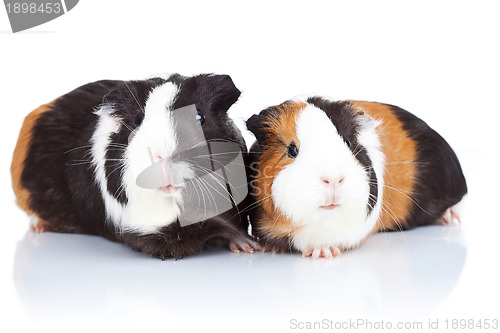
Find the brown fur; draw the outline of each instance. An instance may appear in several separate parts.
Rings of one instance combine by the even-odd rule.
[[[16,197],[16,202],[19,207],[31,215],[33,212],[30,206],[30,193],[23,185],[21,181],[21,176],[24,169],[24,164],[29,148],[31,145],[32,131],[37,121],[43,113],[50,111],[54,103],[55,102],[50,102],[50,103],[40,106],[29,114],[24,120],[17,142],[14,152],[11,167],[12,186]],[[40,220],[39,223],[43,225],[45,222]]]
[[[255,182],[254,193],[261,204],[263,211],[257,223],[259,233],[269,240],[287,238],[294,235],[298,230],[289,219],[282,214],[279,210],[275,209],[271,194],[271,186],[278,173],[285,167],[290,164],[293,160],[287,156],[287,147],[293,140],[300,151],[300,142],[296,135],[296,118],[300,111],[306,107],[306,104],[302,102],[291,102],[281,105],[280,117],[276,119],[269,119],[265,125],[269,127],[268,138],[270,141],[269,147],[273,147],[263,151],[259,159],[258,171],[259,175]]]
[[[401,226],[405,226],[406,221],[410,214],[413,203],[410,197],[414,188],[416,169],[414,162],[417,158],[416,145],[415,141],[411,140],[403,128],[401,123],[394,114],[392,110],[386,105],[373,102],[350,101],[364,110],[367,115],[382,122],[377,128],[381,143],[381,148],[386,158],[384,178],[384,183],[383,204],[381,216],[374,232],[385,230],[400,230]]]

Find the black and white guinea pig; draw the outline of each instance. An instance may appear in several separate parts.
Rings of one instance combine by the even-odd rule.
[[[207,141],[218,140],[235,143],[245,157],[247,151],[243,137],[227,114],[228,109],[238,100],[240,93],[228,75],[203,74],[191,77],[173,74],[136,81],[99,81],[82,86],[31,112],[24,121],[14,154],[11,168],[13,187],[19,206],[35,219],[31,230],[70,233],[97,234],[111,240],[125,243],[136,250],[163,259],[170,257],[179,258],[185,255],[198,253],[207,241],[213,239],[229,240],[232,251],[250,251],[258,245],[248,238],[248,219],[237,205],[221,214],[195,224],[180,226],[178,219],[182,203],[186,201],[186,194],[183,190],[184,175],[193,175],[190,163],[171,163],[180,177],[176,182],[156,189],[143,188],[136,183],[137,175],[154,162],[169,158],[181,143],[179,138],[185,129],[176,127],[172,120],[172,111],[190,105],[195,105],[193,122],[198,122]]]
[[[439,223],[449,224],[458,217],[457,206],[467,192],[466,182],[456,155],[446,141],[423,121],[399,107],[373,102],[337,101],[315,96],[285,102],[280,105],[267,108],[247,121],[247,127],[257,138],[249,153],[254,157],[252,191],[258,204],[251,217],[254,233],[266,247],[275,251],[296,250],[306,256],[330,258],[339,255],[341,251],[356,247],[372,233],[387,230],[405,230],[418,226]]]

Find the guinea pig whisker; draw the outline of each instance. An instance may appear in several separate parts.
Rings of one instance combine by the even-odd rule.
[[[124,149],[128,148],[128,146],[124,144],[110,143],[108,146],[108,150],[111,146],[111,148],[120,148]]]
[[[118,165],[113,171],[108,174],[110,175],[107,175],[107,179],[108,178],[116,171],[123,168],[124,167],[124,163],[125,161],[123,160],[119,162],[114,165]]]
[[[83,161],[85,160],[80,161],[76,160],[77,161],[73,161],[76,163],[67,163],[64,165],[69,166],[78,166],[87,164],[91,164],[91,161]]]
[[[432,215],[424,209],[410,196],[407,194],[416,194],[416,192],[410,191],[405,191],[401,189],[396,186],[389,183],[385,182],[383,186],[386,188],[394,190],[400,193],[405,196],[409,199],[420,209],[424,212],[429,215]],[[369,183],[373,185],[375,183],[370,182]]]
[[[223,176],[213,172],[215,170],[212,170],[208,168],[198,164],[196,164],[196,161],[189,159],[187,161],[192,163],[192,166],[197,169],[205,172],[213,176],[215,175],[219,177],[222,181],[226,181],[223,177]],[[221,164],[222,167],[225,167],[223,166],[225,165]]]
[[[197,207],[201,207],[201,203],[200,196],[203,200],[203,207],[205,207],[206,207],[205,198],[205,197],[201,195],[202,192],[201,185],[200,185],[196,182],[194,182],[193,185],[196,192],[198,198],[198,202]],[[206,208],[205,208],[205,212],[206,212]],[[199,190],[198,188],[199,186]]]
[[[224,184],[227,180],[221,175],[217,173],[215,173],[211,170],[207,168],[200,165],[193,166],[199,170],[204,171],[213,177],[217,176],[220,180],[219,185],[224,186]],[[236,189],[240,189],[246,187],[248,187],[249,183],[247,182],[239,186],[234,186],[234,184],[231,184],[231,188],[232,187]],[[232,174],[233,174],[233,171],[226,169],[225,169],[227,173]],[[224,167],[224,165],[221,166]]]
[[[271,199],[272,195],[270,195],[268,196],[263,198],[247,206],[243,209],[242,208],[241,212],[245,212],[249,211],[263,202]]]
[[[247,154],[255,154],[260,155],[261,153],[262,152],[254,151],[248,151]]]
[[[354,157],[358,157],[357,156],[361,151],[363,151],[363,147],[361,145],[357,150],[356,148],[354,152],[353,153]]]
[[[401,226],[397,220],[386,208],[382,207],[382,210],[388,215],[391,220],[393,220],[398,227],[399,230],[402,231],[402,227]],[[382,226],[384,231],[388,230],[387,229],[386,226],[385,226],[380,218],[379,217],[379,222]]]
[[[272,232],[274,229],[278,220],[281,216],[280,215],[282,214],[278,213],[278,215],[275,214],[274,222],[273,223],[270,230],[269,229],[269,233],[273,233]]]
[[[229,155],[233,155],[236,153],[234,152],[221,152],[219,153],[213,153],[206,155],[208,154],[203,154],[195,156],[197,157],[209,157],[214,156]]]
[[[205,191],[210,192],[210,189],[209,189],[207,180],[206,180],[202,178],[192,178],[194,179],[191,179],[200,185],[200,189],[207,190]],[[202,186],[204,187],[201,187]]]
[[[134,133],[136,132],[136,129],[133,128],[127,124],[122,120],[118,121],[131,132]]]
[[[197,166],[195,167],[203,171],[208,171],[207,174],[209,176],[215,181],[218,182],[216,183],[222,187],[225,187],[223,183],[221,182],[224,181],[225,183],[225,179],[220,175],[216,173],[210,172],[212,171],[208,169],[201,166]],[[218,176],[219,178],[219,179],[215,177]]]
[[[391,120],[387,121],[387,122],[384,127],[381,128],[381,131],[385,130],[387,126],[388,127],[392,122],[392,120]]]
[[[283,214],[282,213],[278,211],[274,211],[273,218],[274,218],[274,222],[271,228],[271,232],[273,230],[278,220],[283,218]]]
[[[89,144],[90,145],[85,145],[73,148],[66,151],[63,153],[66,154],[72,152],[79,149],[90,148],[93,146]]]
[[[198,198],[198,203],[196,206],[198,207],[197,211],[201,210],[200,209],[200,207],[204,207],[205,209],[205,214],[206,212],[206,202],[205,197],[200,193],[203,193],[203,190],[200,183],[198,179],[196,179],[196,180],[193,184],[195,190]],[[203,205],[201,205],[200,196],[203,200]]]
[[[408,161],[394,161],[390,162],[385,162],[385,165],[402,164],[420,165],[429,165],[432,163],[428,162],[424,162]]]
[[[208,193],[211,197],[212,201],[215,207],[216,211],[218,210],[217,203],[212,193],[208,187],[208,182],[205,180],[201,178],[196,178],[196,181],[198,181],[200,185],[200,190],[203,188],[201,187],[202,185],[205,189],[207,194]],[[205,214],[207,210],[207,206],[204,198],[204,202]],[[205,198],[205,196],[202,197]]]
[[[208,154],[204,154],[196,155],[196,158],[211,158],[213,156],[220,156],[231,155],[235,155],[235,152],[231,151],[227,151],[229,152],[214,153]],[[217,160],[214,160],[214,162],[217,162]],[[239,164],[242,165],[244,164]]]
[[[215,177],[213,173],[209,173],[208,175],[222,187],[229,196],[234,203],[235,201],[235,200],[231,193],[227,190],[226,186]],[[224,196],[225,195],[221,192],[217,190],[217,189],[207,182],[207,186],[208,185],[215,191],[222,196]],[[219,174],[218,176],[220,176]]]
[[[107,151],[113,151],[124,152],[127,150],[124,148],[110,148],[112,149],[107,149]]]
[[[431,215],[431,213],[430,213],[424,209],[411,197],[408,194],[404,193],[405,191],[402,190],[397,188],[396,186],[391,186],[391,185],[387,183],[383,186],[393,190],[398,192],[402,194],[412,201],[413,203],[425,213],[429,215]],[[414,193],[416,192],[412,192],[406,191],[406,192],[410,193]]]
[[[125,187],[123,183],[122,183],[115,192],[114,195],[116,197],[120,197],[125,189]]]
[[[233,155],[236,153],[232,152],[223,152],[221,153],[204,154],[198,155],[196,157],[192,157],[198,159],[204,158],[202,159],[211,159],[211,157],[216,156]],[[231,164],[233,164],[241,166],[245,166],[245,164],[240,163],[236,163],[233,161],[231,161]],[[223,163],[215,159],[213,159],[214,164],[215,163],[219,163],[220,165],[224,165]]]
[[[205,145],[206,141],[201,141],[203,142],[199,142],[191,145],[191,146],[184,148],[185,152],[186,151],[192,150],[197,148],[202,147]]]
[[[411,194],[417,194],[413,191],[407,191],[393,185],[389,183],[384,183],[384,187],[391,189],[393,189],[397,191],[406,195]]]
[[[240,213],[244,213],[249,211],[256,207],[258,205],[266,200],[269,200],[271,196],[269,196],[264,198],[252,203],[253,204],[248,205],[242,209],[241,208]],[[233,217],[237,216],[239,214],[235,214]]]
[[[117,146],[128,147],[128,145],[123,143],[115,142],[111,142],[107,145],[110,146]]]
[[[198,170],[208,173],[206,174],[216,175],[220,177],[220,179],[225,181],[226,180],[222,176],[217,173],[214,173],[213,170],[210,169],[201,165],[199,165],[193,164],[192,166],[197,170]]]
[[[404,231],[403,227],[402,226],[398,220],[395,213],[394,212],[385,202],[382,206],[382,208],[389,216],[395,223],[400,231]]]
[[[221,138],[219,139],[212,139],[206,140],[206,142],[211,143],[224,142],[238,144],[237,142],[226,139]]]
[[[391,212],[387,210],[387,209],[383,204],[381,208],[383,212],[384,212],[397,224],[396,218],[392,211]],[[379,215],[379,220],[382,225],[384,230],[386,230],[386,226],[383,223]]]
[[[210,185],[207,180],[201,179],[201,181],[205,186],[206,190],[207,188],[207,193],[210,194],[212,201],[215,207],[216,211],[218,211],[217,201],[216,201],[212,191],[210,191],[209,186]],[[205,206],[205,211],[207,211],[207,206]],[[211,187],[213,188],[212,185]]]

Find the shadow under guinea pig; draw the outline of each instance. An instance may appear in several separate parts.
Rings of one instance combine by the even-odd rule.
[[[162,262],[133,251],[123,244],[110,242],[100,237],[83,235],[50,233],[36,234],[29,233],[18,243],[14,266],[14,281],[19,296],[28,314],[46,319],[64,317],[104,318],[111,314],[124,317],[141,315],[177,318],[193,315],[216,322],[229,319],[235,321],[248,319],[249,312],[261,320],[276,320],[281,317],[286,322],[300,315],[318,319],[347,315],[351,317],[358,315],[416,314],[430,312],[442,303],[454,288],[463,268],[467,251],[460,227],[428,226],[405,232],[382,233],[374,235],[357,249],[345,252],[338,258],[332,260],[303,258],[298,254],[244,253],[235,254],[226,250],[209,248],[200,255]]]

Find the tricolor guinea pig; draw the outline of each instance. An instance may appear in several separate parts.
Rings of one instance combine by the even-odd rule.
[[[247,121],[247,126],[257,139],[249,152],[254,156],[252,190],[258,204],[251,217],[254,233],[268,249],[301,251],[304,256],[332,258],[345,250],[354,248],[373,233],[386,230],[404,230],[419,226],[440,223],[448,224],[458,217],[457,206],[467,191],[466,182],[456,155],[446,141],[423,121],[412,114],[396,106],[372,102],[350,101],[336,101],[314,96],[304,99],[287,101],[280,105],[267,108]]]
[[[203,74],[190,77],[174,74],[137,81],[99,81],[82,86],[31,112],[24,121],[15,150],[11,168],[13,187],[19,206],[33,217],[32,230],[100,235],[111,240],[125,243],[136,250],[161,259],[199,253],[208,240],[226,240],[233,251],[250,251],[257,246],[248,236],[248,217],[240,213],[248,188],[240,194],[240,200],[232,200],[236,194],[224,195],[230,188],[222,173],[237,156],[246,159],[246,147],[242,135],[227,114],[228,109],[239,99],[240,93],[228,75]],[[212,159],[212,155],[230,155],[232,159]],[[246,187],[247,183],[244,170],[239,176]],[[203,215],[209,208],[211,215]],[[210,189],[220,185],[217,191]]]

